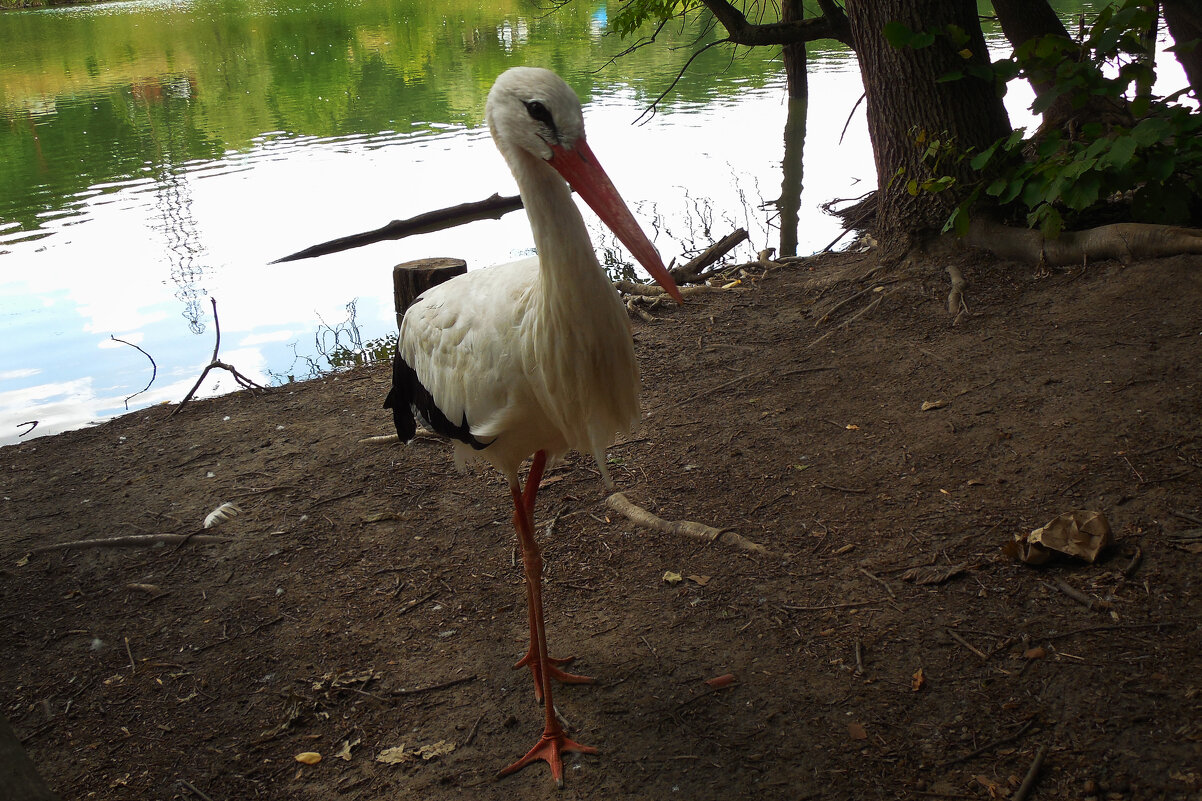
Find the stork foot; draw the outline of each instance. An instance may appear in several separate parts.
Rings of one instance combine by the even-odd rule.
[[[500,771],[500,776],[506,776],[515,772],[538,760],[546,761],[549,765],[554,779],[559,787],[563,787],[563,765],[562,752],[597,753],[597,748],[581,745],[568,738],[561,728],[556,727],[557,730],[545,730],[537,743],[525,756]]]
[[[596,682],[593,677],[569,673],[560,669],[559,666],[570,664],[576,657],[558,658],[547,656],[546,675],[562,683],[569,684],[590,684]],[[514,670],[525,666],[529,668],[534,682],[536,700],[541,701],[543,697],[542,674],[536,654],[532,648],[513,666]]]

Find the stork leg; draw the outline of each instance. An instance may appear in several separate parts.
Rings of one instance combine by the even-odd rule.
[[[523,510],[526,518],[530,523],[530,529],[533,533],[533,511],[538,490],[546,463],[546,451],[538,451],[534,456],[520,503],[515,496],[515,507],[514,520],[515,528],[521,530],[520,515]],[[526,654],[515,664],[513,668],[529,667],[534,683],[536,700],[543,701],[543,672],[540,668],[539,657],[536,642],[535,600],[532,593],[530,582],[527,580],[527,593],[530,634],[530,645]],[[546,672],[549,677],[564,683],[575,684],[593,683],[592,677],[568,673],[558,668],[573,661],[574,657],[558,658],[546,656]]]
[[[502,776],[510,774],[535,761],[542,760],[547,762],[558,785],[562,786],[563,776],[562,752],[597,753],[595,748],[581,745],[568,738],[555,713],[550,682],[552,665],[547,650],[541,590],[542,558],[534,536],[532,516],[527,508],[525,497],[515,483],[511,488],[515,507],[515,522],[522,553],[530,612],[533,660],[541,674],[545,719],[544,729],[537,743],[527,754],[501,771]],[[535,458],[540,475],[545,456],[541,451]]]

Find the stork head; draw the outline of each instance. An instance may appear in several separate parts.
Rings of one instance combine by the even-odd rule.
[[[498,78],[489,94],[486,106],[486,117],[494,139],[504,154],[513,147],[524,150],[552,166],[608,226],[660,286],[680,303],[684,300],[655,248],[640,227],[592,152],[585,138],[581,104],[575,92],[555,73],[541,68],[513,67]]]

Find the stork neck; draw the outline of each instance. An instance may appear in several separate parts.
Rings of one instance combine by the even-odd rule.
[[[541,282],[545,295],[587,297],[587,293],[580,293],[581,286],[600,281],[609,284],[597,260],[587,228],[567,184],[555,170],[539,158],[523,151],[519,155],[526,163],[514,172],[527,213],[539,257]]]

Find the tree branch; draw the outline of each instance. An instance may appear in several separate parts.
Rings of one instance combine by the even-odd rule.
[[[824,39],[833,39],[851,47],[852,43],[850,28],[846,15],[838,5],[830,0],[825,0],[819,3],[823,15],[793,21],[764,24],[753,24],[748,21],[745,15],[726,0],[701,0],[728,31],[728,39],[731,43],[748,46],[793,44]]]

